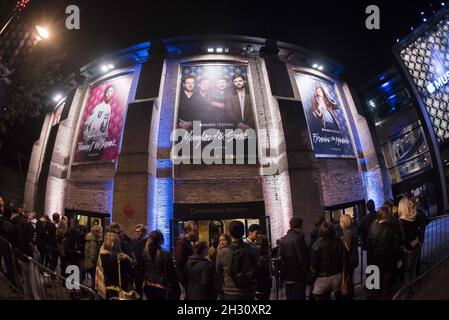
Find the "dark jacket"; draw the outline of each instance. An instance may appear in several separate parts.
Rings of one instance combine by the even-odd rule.
[[[51,222],[48,222],[46,225],[47,233],[48,237],[47,248],[50,250],[56,250],[58,247],[58,241],[56,235],[56,231],[57,229],[55,224]]]
[[[46,224],[49,222],[44,222],[39,219],[36,223],[36,245],[39,251],[46,251],[48,239],[48,234]]]
[[[413,221],[399,219],[399,227],[401,235],[402,244],[403,244],[406,250],[411,250],[417,248],[422,244],[424,240],[424,236],[426,225],[426,223],[418,213]]]
[[[185,264],[186,264],[189,257],[193,254],[193,250],[192,245],[190,240],[184,237],[177,239],[175,246],[174,252],[175,256],[176,274],[177,274],[179,280],[184,287],[185,285],[184,272]]]
[[[132,240],[132,250],[134,255],[136,259],[136,268],[135,272],[136,277],[140,279],[142,278],[144,273],[143,264],[143,254],[147,240],[147,238],[137,238]]]
[[[189,257],[185,267],[186,293],[186,300],[210,300],[217,296],[214,287],[214,283],[212,273],[212,266],[210,261],[205,258],[202,258],[196,255],[193,255]]]
[[[366,244],[369,228],[371,224],[375,221],[376,216],[376,212],[374,211],[375,212],[370,212],[365,216],[361,219],[357,229],[359,235],[362,243],[362,248],[363,250],[367,250],[367,244]]]
[[[110,254],[105,254],[103,253],[99,255],[104,272],[104,280],[106,288],[111,287],[119,287],[118,265],[118,261],[117,256]],[[120,260],[121,282],[121,288],[126,291],[129,290],[130,279],[131,269],[131,264],[128,259]]]
[[[308,278],[310,267],[310,260],[309,251],[306,245],[303,235],[295,230],[289,230],[285,237],[280,240],[279,253],[281,260],[281,276],[282,280],[286,281],[305,282]]]
[[[314,277],[327,277],[335,275],[341,273],[343,270],[343,246],[342,241],[338,238],[326,238],[320,237],[315,243],[312,247],[312,252],[311,267]]]
[[[357,243],[357,229],[353,227],[343,232],[342,240],[344,245],[344,253],[343,257],[346,270],[345,271],[346,275],[352,275],[354,269],[358,266],[359,262],[359,257]]]
[[[79,261],[82,256],[81,248],[79,246],[79,241],[78,237],[79,237],[78,229],[75,227],[69,227],[64,237],[63,243],[65,256],[68,264],[77,265]]]
[[[10,219],[2,215],[0,215],[0,236],[7,240],[7,241],[11,243],[12,246],[15,246],[17,238],[16,237],[16,228],[15,226]]]
[[[226,109],[229,113],[232,118],[235,125],[241,122],[253,129],[255,129],[254,122],[254,118],[252,108],[251,97],[248,91],[245,95],[243,118],[240,105],[240,99],[237,90],[232,90],[226,97]]]
[[[260,255],[256,271],[256,295],[267,294],[271,293],[272,283],[272,270],[270,256],[264,256]]]
[[[397,262],[401,259],[400,240],[394,232],[388,223],[380,223],[376,221],[370,226],[367,239],[367,261],[368,265],[375,265],[379,267],[381,272],[387,272],[395,270]]]
[[[310,247],[312,247],[314,243],[318,240],[318,237],[319,227],[316,227],[311,231],[310,236]]]
[[[16,241],[15,239],[16,248],[21,252],[29,256],[32,256],[32,251],[31,242],[27,234],[27,222],[26,218],[19,214],[15,216],[12,220],[12,222],[15,226],[15,235]]]
[[[172,259],[170,254],[163,250],[158,250],[154,258],[149,255],[148,251],[145,250],[142,255],[142,260],[144,267],[145,273],[145,280],[152,283],[156,283],[161,285],[169,289],[170,293],[170,299],[179,299],[180,291],[179,285]]]

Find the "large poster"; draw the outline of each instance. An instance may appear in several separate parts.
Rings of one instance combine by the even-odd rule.
[[[239,159],[247,163],[255,163],[256,155],[256,131],[251,94],[249,88],[247,73],[247,67],[243,65],[227,64],[203,64],[199,65],[187,65],[182,67],[182,77],[180,86],[178,116],[177,123],[178,135],[176,156],[186,159],[197,158],[212,160],[219,163],[224,160],[232,161]],[[188,145],[187,149],[181,150],[179,149]]]
[[[317,157],[326,157],[345,158],[354,157],[354,153],[346,118],[343,108],[340,102],[333,83],[323,79],[304,74],[298,73],[295,76],[306,118],[312,143]]]
[[[74,163],[82,163],[96,161],[112,161],[117,159],[124,117],[129,93],[132,80],[132,75],[120,77],[95,85],[89,91],[83,115],[81,120],[74,158]]]

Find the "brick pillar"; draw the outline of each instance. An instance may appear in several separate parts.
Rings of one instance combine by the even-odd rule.
[[[321,176],[317,160],[310,141],[308,129],[301,101],[292,101],[279,98],[278,101],[285,141],[286,156],[288,164],[288,172],[291,192],[293,216],[297,216],[302,218],[304,222],[304,230],[307,236],[313,228],[315,219],[324,213],[324,201],[321,180]]]
[[[148,218],[147,204],[149,200],[148,195],[149,176],[148,167],[148,151],[150,132],[150,127],[154,102],[148,101],[129,104],[126,119],[122,143],[122,150],[119,156],[117,172],[114,179],[113,213],[112,220],[123,225],[127,234],[132,236],[135,224],[145,223]]]
[[[64,105],[53,150],[49,170],[46,187],[45,210],[49,214],[57,212],[64,215],[66,206],[67,182],[71,153],[77,136],[75,136],[77,123],[82,107],[85,95],[88,89],[88,83],[86,82],[68,95]]]
[[[139,224],[144,224],[151,220],[150,215],[151,203],[154,202],[153,178],[155,174],[154,167],[155,158],[152,151],[154,133],[157,129],[157,121],[159,112],[158,101],[162,72],[163,74],[164,59],[163,55],[152,55],[149,61],[142,65],[138,84],[136,89],[135,102],[129,104],[126,117],[122,143],[122,149],[118,159],[117,172],[114,179],[113,213],[112,220],[123,225],[128,235],[134,236],[134,225]]]
[[[42,166],[44,156],[47,145],[47,141],[51,130],[51,125],[52,113],[47,113],[41,132],[39,140],[34,143],[30,159],[29,167],[25,184],[24,201],[24,206],[26,210],[36,210],[37,203],[36,202],[36,198],[38,191],[38,182]]]
[[[310,139],[307,125],[301,102],[296,98],[292,89],[292,82],[286,64],[280,60],[278,54],[263,54],[264,67],[262,67],[261,74],[266,73],[261,79],[270,85],[266,86],[267,101],[271,109],[271,123],[266,125],[272,130],[270,141],[271,158],[276,160],[277,171],[273,176],[264,178],[264,192],[266,207],[270,208],[273,204],[279,203],[266,211],[278,211],[276,218],[271,218],[273,241],[284,235],[289,228],[289,221],[291,217],[296,216],[301,217],[304,222],[304,230],[308,235],[313,228],[314,220],[324,213],[324,203],[320,178],[320,172]],[[268,199],[272,204],[267,203]]]

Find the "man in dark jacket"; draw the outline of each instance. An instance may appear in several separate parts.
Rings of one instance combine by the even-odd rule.
[[[52,215],[53,221],[46,224],[47,229],[48,239],[47,245],[47,249],[50,261],[49,269],[53,271],[55,271],[58,263],[59,256],[58,245],[58,241],[56,235],[57,226],[60,220],[60,216],[57,212]]]
[[[193,250],[192,243],[197,241],[198,234],[198,230],[196,224],[191,221],[187,221],[184,226],[184,234],[176,241],[175,248],[175,263],[176,273],[181,284],[185,289],[184,271],[186,263],[189,257],[193,254]]]
[[[290,220],[290,229],[286,235],[282,239],[280,243],[281,271],[281,280],[285,283],[287,291],[287,300],[305,300],[306,296],[305,292],[310,268],[310,261],[309,252],[304,239],[302,228],[303,224],[303,220],[299,217],[295,217]]]
[[[136,258],[136,268],[134,276],[135,287],[137,292],[142,296],[143,296],[142,286],[144,281],[144,269],[142,268],[143,264],[143,260],[142,255],[144,251],[147,240],[147,227],[142,224],[137,224],[135,230],[136,238],[132,240],[132,250]]]
[[[10,211],[5,211],[4,205],[4,201],[2,197],[0,197],[0,236],[7,240],[7,241],[11,243],[12,246],[15,246],[16,238],[16,229],[14,224],[11,220]]]
[[[366,208],[368,212],[368,214],[362,218],[358,226],[357,231],[360,237],[361,237],[362,245],[362,249],[366,251],[367,250],[367,246],[366,244],[369,227],[376,218],[376,214],[375,205],[374,201],[371,198],[366,204]]]
[[[48,235],[48,231],[47,224],[51,223],[48,216],[44,215],[37,221],[36,226],[36,246],[39,252],[40,256],[41,264],[45,265],[43,266],[48,266],[49,262],[48,251],[47,252]]]
[[[12,221],[16,228],[16,246],[19,251],[29,256],[33,256],[32,246],[31,241],[32,243],[32,237],[30,240],[29,228],[28,226],[29,222],[23,213],[16,213]]]

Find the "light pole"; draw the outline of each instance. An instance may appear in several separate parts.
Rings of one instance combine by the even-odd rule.
[[[27,7],[30,1],[31,0],[18,0],[15,7],[9,16],[6,22],[0,31],[0,36],[4,33],[8,26],[18,17],[19,13]]]

